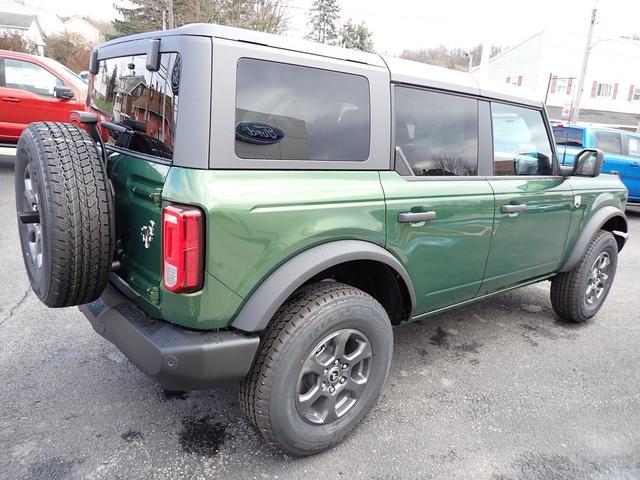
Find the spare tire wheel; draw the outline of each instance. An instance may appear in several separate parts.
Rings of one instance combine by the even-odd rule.
[[[84,129],[70,124],[46,122],[30,124],[21,134],[17,147],[15,170],[15,191],[19,233],[23,257],[31,286],[41,301],[50,307],[64,307],[88,303],[98,298],[106,286],[113,259],[114,237],[114,204],[108,178],[98,147]]]

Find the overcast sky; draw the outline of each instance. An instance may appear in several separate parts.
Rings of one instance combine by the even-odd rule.
[[[406,48],[411,49],[436,46],[440,44],[450,47],[470,47],[484,41],[503,46],[512,46],[545,28],[556,26],[574,31],[586,30],[594,0],[338,0],[342,10],[343,21],[350,18],[357,22],[365,22],[373,32],[377,50],[384,53],[397,54]],[[598,0],[599,22],[596,33],[605,37],[636,33],[640,33],[640,0]],[[58,15],[89,15],[98,19],[111,20],[115,15],[112,0],[21,0],[26,4],[51,9],[53,4]],[[306,33],[306,12],[313,0],[288,0],[290,17],[290,35],[300,37]],[[0,0],[0,7],[3,2],[16,0]]]

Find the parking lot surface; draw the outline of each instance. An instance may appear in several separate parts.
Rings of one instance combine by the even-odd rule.
[[[137,370],[115,347],[97,335],[76,308],[48,310],[30,290],[22,262],[16,230],[12,150],[0,150],[0,269],[2,276],[0,298],[0,479],[131,479],[135,478],[316,479],[445,479],[640,479],[640,211],[628,211],[631,239],[620,258],[616,280],[608,300],[595,320],[583,325],[567,325],[556,321],[550,307],[548,282],[521,289],[395,330],[395,356],[386,391],[368,418],[343,444],[324,454],[297,460],[264,448],[261,439],[239,412],[236,385],[206,392],[166,393]]]

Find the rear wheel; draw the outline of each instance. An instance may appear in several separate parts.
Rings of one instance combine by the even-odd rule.
[[[616,240],[610,232],[602,230],[597,233],[588,246],[581,260],[571,271],[558,274],[552,279],[551,288],[551,300],[554,310],[562,319],[573,322],[584,322],[594,316],[602,306],[610,290],[616,271],[618,250]]]
[[[263,337],[261,348],[251,371],[241,386],[241,406],[268,443],[293,456],[311,455],[326,450],[337,444],[363,419],[377,399],[385,384],[392,356],[392,334],[390,322],[384,309],[376,300],[358,289],[336,282],[320,282],[301,289],[278,311]]]
[[[113,201],[105,169],[95,143],[83,129],[68,123],[31,123],[21,135],[17,146],[15,172],[15,188],[19,233],[24,262],[32,288],[43,303],[50,307],[63,307],[87,303],[96,299],[105,288],[111,268],[114,236]]]

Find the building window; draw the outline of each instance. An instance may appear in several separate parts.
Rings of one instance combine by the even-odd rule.
[[[516,76],[512,77],[510,76],[506,78],[506,83],[512,85],[517,86],[521,86],[522,84],[522,76]]]
[[[559,94],[566,94],[567,92],[567,87],[568,79],[564,78],[559,78],[557,79],[556,88],[556,93]]]
[[[636,87],[634,90],[632,98],[633,101],[640,101],[640,87]]]
[[[598,83],[596,89],[596,96],[599,97],[611,97],[612,91],[612,85],[610,84],[602,83]]]

